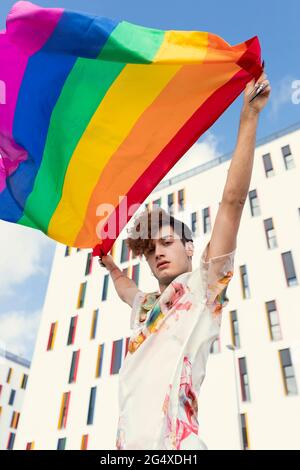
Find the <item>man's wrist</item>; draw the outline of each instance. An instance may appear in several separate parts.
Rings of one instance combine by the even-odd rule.
[[[113,266],[113,267],[108,269],[110,273],[110,274],[115,270],[119,270],[120,272],[120,270],[117,266]]]
[[[120,277],[125,275],[124,274],[117,266],[116,266],[112,268],[109,272],[112,279],[114,281]]]
[[[259,111],[252,109],[242,109],[241,114],[241,121],[250,121],[257,122],[259,117],[260,111]]]

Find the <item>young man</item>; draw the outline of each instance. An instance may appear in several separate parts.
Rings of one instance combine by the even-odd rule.
[[[198,396],[205,374],[205,367],[212,342],[219,336],[222,309],[227,302],[226,290],[233,275],[237,233],[251,178],[255,145],[256,130],[260,113],[268,101],[271,89],[265,71],[256,83],[265,85],[263,92],[250,102],[250,95],[254,86],[254,79],[246,85],[237,142],[230,166],[222,198],[216,217],[211,237],[201,255],[200,266],[192,271],[193,242],[191,233],[187,226],[160,209],[143,213],[138,217],[127,241],[134,254],[144,255],[154,276],[158,282],[159,290],[148,293],[141,291],[132,280],[125,276],[115,264],[110,255],[102,257],[102,262],[109,271],[120,298],[132,307],[130,323],[133,333],[129,341],[128,352],[119,373],[119,398],[120,412],[116,443],[117,449],[207,449],[206,444],[200,439],[198,417]],[[139,231],[139,237],[133,236]]]

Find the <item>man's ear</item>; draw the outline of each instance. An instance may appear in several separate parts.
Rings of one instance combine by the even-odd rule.
[[[188,256],[192,256],[194,252],[194,245],[192,241],[188,241],[187,243],[186,241],[185,248],[186,252]]]

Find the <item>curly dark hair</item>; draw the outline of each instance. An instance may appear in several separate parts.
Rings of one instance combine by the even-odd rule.
[[[128,248],[131,249],[133,254],[136,256],[148,255],[150,249],[154,247],[153,240],[150,236],[157,232],[162,226],[168,225],[172,227],[174,231],[180,238],[184,246],[188,240],[193,242],[192,232],[189,227],[183,222],[175,218],[166,211],[160,207],[156,206],[150,211],[147,206],[146,209],[137,216],[134,221],[134,225],[129,229],[127,231],[129,235],[125,242]]]

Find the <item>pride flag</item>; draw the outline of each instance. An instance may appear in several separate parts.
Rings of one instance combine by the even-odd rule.
[[[258,79],[262,72],[260,44],[257,35],[233,47],[216,34],[201,31],[163,30],[57,8],[42,8],[27,1],[19,1],[12,8],[7,17],[6,30],[0,33],[0,218],[9,222],[31,227],[64,244],[82,248],[93,248],[93,254],[107,254],[118,235],[146,198],[173,166],[196,141],[217,119],[241,93],[252,78]],[[107,236],[112,226],[115,226],[115,237]]]

